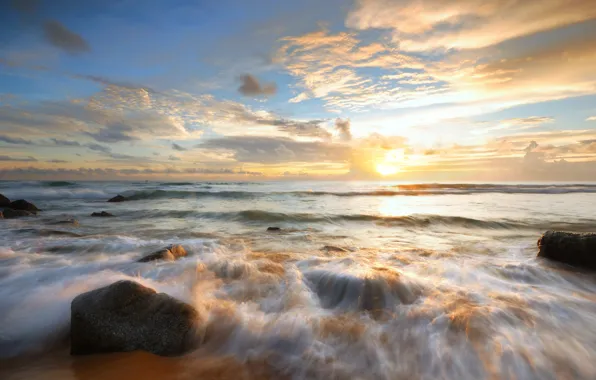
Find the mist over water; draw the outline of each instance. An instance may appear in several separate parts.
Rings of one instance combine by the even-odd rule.
[[[208,319],[207,334],[210,338],[200,350],[202,354],[231,355],[243,363],[263,359],[277,373],[296,379],[596,379],[596,275],[536,258],[536,240],[548,229],[583,232],[596,230],[596,184],[407,184],[368,182],[198,183],[194,182],[58,182],[0,182],[0,192],[11,199],[26,198],[44,211],[36,217],[1,221],[0,238],[0,360],[49,353],[68,338],[71,300],[80,293],[129,278],[194,305]],[[174,242],[183,245],[191,254],[175,262],[136,263],[136,259]],[[90,213],[106,210],[115,218],[90,218]],[[121,203],[105,202],[118,193],[131,199]],[[55,223],[75,218],[79,226]],[[270,226],[283,228],[280,232],[265,231]],[[185,359],[191,366],[193,355]]]

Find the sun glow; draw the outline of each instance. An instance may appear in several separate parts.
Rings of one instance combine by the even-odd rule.
[[[392,175],[398,173],[401,169],[401,164],[404,160],[405,153],[403,149],[396,149],[390,151],[386,153],[382,161],[376,164],[375,168],[378,173],[383,176],[387,176]]]

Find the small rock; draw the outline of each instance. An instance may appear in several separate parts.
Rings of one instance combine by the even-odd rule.
[[[347,249],[335,246],[327,245],[323,247],[322,246],[322,250],[329,252],[350,252]]]
[[[281,231],[281,228],[279,227],[269,227],[268,226],[267,231]]]
[[[118,195],[108,200],[108,202],[122,202],[126,200],[126,197],[125,197],[121,195]]]
[[[2,194],[0,194],[0,207],[9,207],[10,203],[10,200]]]
[[[181,355],[199,344],[201,332],[204,330],[203,321],[199,313],[191,306],[163,293],[158,293],[154,290],[132,281],[120,281],[108,286],[79,295],[71,302],[71,355],[82,355],[98,353],[123,352],[142,350],[165,356]]]
[[[8,209],[4,209],[3,214],[4,218],[6,219],[10,219],[22,217],[33,216],[34,214],[28,211],[23,210],[19,210],[7,208]]]
[[[36,215],[38,211],[41,211],[33,204],[23,199],[19,199],[11,202],[10,203],[7,207],[16,210],[22,210],[27,211]]]
[[[575,233],[552,231],[548,231],[542,235],[537,244],[539,249],[538,257],[542,257],[575,266],[596,270],[596,233]]]
[[[114,215],[110,213],[103,211],[99,212],[94,212],[90,215],[93,217],[113,217]]]
[[[62,220],[49,223],[49,224],[56,225],[71,225],[77,227],[79,226],[79,222],[75,219],[70,219],[66,220]]]
[[[173,261],[181,257],[185,257],[187,254],[186,250],[180,245],[174,245],[162,249],[144,257],[138,260],[137,262],[147,262],[159,260],[169,261]]]

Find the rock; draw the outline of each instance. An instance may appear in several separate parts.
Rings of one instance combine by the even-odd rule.
[[[19,199],[11,202],[10,203],[7,207],[15,210],[22,210],[30,212],[30,213],[37,214],[38,211],[41,211],[33,204],[23,199]]]
[[[335,246],[325,245],[327,246],[322,247],[322,250],[329,252],[350,252],[347,249]]]
[[[538,256],[568,264],[593,270],[596,270],[596,233],[583,233],[585,234],[553,231],[546,231],[538,241],[538,245],[539,251]]]
[[[4,218],[6,219],[10,219],[22,217],[33,216],[34,214],[28,211],[23,210],[19,210],[7,208],[8,209],[4,209],[3,214]]]
[[[8,207],[10,203],[10,200],[2,194],[0,194],[0,207]]]
[[[99,212],[94,212],[90,215],[93,217],[113,217],[114,215],[110,213],[103,211]]]
[[[281,228],[279,227],[269,227],[268,226],[267,231],[281,231]]]
[[[75,219],[69,219],[65,220],[61,220],[49,223],[49,224],[54,225],[71,225],[77,227],[79,226],[79,222]]]
[[[187,256],[186,250],[180,245],[174,245],[162,249],[144,257],[138,260],[137,262],[147,262],[159,260],[169,261],[173,261],[181,257]]]
[[[4,216],[2,211],[0,211],[0,219],[4,219]]]
[[[98,353],[123,352],[142,350],[158,355],[171,356],[183,354],[199,344],[203,321],[197,311],[191,306],[163,293],[158,293],[154,290],[132,281],[120,281],[108,286],[79,295],[71,302],[71,355],[82,355]]]
[[[126,197],[125,197],[121,195],[118,195],[108,200],[108,202],[122,202],[126,200]]]

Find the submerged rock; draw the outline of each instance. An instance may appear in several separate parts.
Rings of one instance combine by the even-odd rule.
[[[22,210],[27,211],[36,215],[38,211],[41,211],[33,204],[23,199],[19,199],[11,202],[10,203],[7,207],[11,209],[18,210]]]
[[[10,204],[10,200],[2,194],[0,194],[0,207],[8,207]]]
[[[126,200],[126,197],[123,196],[119,194],[118,195],[108,200],[108,202],[122,202]]]
[[[169,261],[173,261],[179,258],[187,256],[186,250],[180,245],[174,245],[162,249],[144,257],[138,260],[137,262],[147,262],[159,260]]]
[[[102,212],[94,212],[90,215],[93,217],[113,217],[114,215],[105,211],[100,211]]]
[[[76,355],[143,350],[159,355],[168,356],[180,355],[197,346],[203,322],[198,312],[191,306],[163,293],[158,293],[154,290],[132,281],[120,281],[108,286],[79,295],[71,302],[71,354]]]
[[[335,246],[325,245],[327,246],[322,247],[322,250],[329,252],[349,252],[349,250],[347,249]]]
[[[75,219],[69,219],[65,220],[61,220],[49,223],[49,224],[54,225],[71,225],[77,227],[79,226],[79,222]]]
[[[269,227],[268,226],[267,231],[281,231],[281,228],[279,227]]]
[[[338,308],[343,310],[360,311],[368,311],[378,315],[382,314],[383,310],[388,309],[395,305],[402,304],[410,304],[414,302],[420,289],[403,283],[399,272],[386,267],[375,267],[363,270],[339,272],[325,269],[317,269],[304,273],[304,277],[308,280],[313,290],[320,298],[322,306],[326,308]]]
[[[22,217],[33,216],[34,214],[28,211],[6,208],[8,209],[4,209],[3,214],[4,218],[6,219],[10,219]]]
[[[546,231],[538,241],[538,246],[539,250],[538,257],[542,257],[568,264],[589,269],[596,270],[596,233],[583,233],[585,234],[554,231]]]

